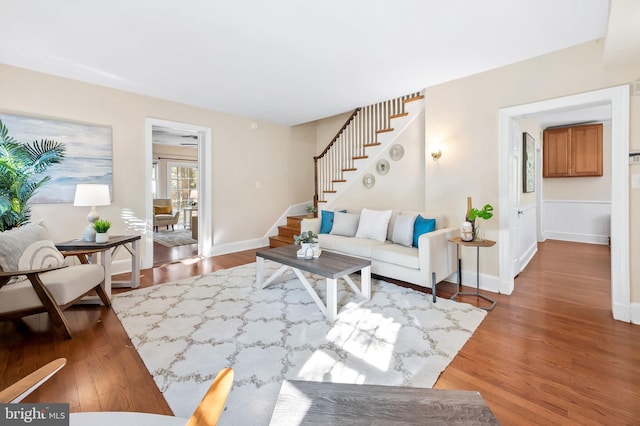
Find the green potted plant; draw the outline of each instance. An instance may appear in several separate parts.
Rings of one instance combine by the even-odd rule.
[[[110,221],[105,219],[98,219],[93,223],[93,227],[96,232],[96,243],[103,243],[108,242],[109,238],[107,233],[111,226],[112,225]]]
[[[313,205],[307,205],[305,209],[307,213],[307,217],[314,217],[317,210]]]
[[[314,233],[311,231],[306,231],[304,232],[303,232],[299,235],[294,236],[294,240],[296,244],[301,244],[305,243],[307,244],[311,244],[315,243],[318,236],[318,235]]]
[[[314,257],[315,253],[318,249],[316,242],[318,235],[310,231],[305,231],[299,235],[295,235],[294,238],[295,243],[300,245],[301,247],[297,254],[299,258],[300,257],[304,257],[306,259],[310,259]]]
[[[480,222],[476,221],[478,218],[486,220],[490,219],[493,215],[494,207],[490,204],[485,204],[482,209],[471,208],[468,213],[468,220],[472,223],[473,227],[473,236],[475,241],[480,241],[484,240],[484,233],[481,229]]]
[[[42,177],[42,173],[54,164],[63,161],[65,150],[64,144],[49,140],[34,141],[30,143],[21,143],[8,134],[8,128],[0,121],[0,232],[29,223],[31,215],[29,201],[37,189],[50,179],[50,175]]]

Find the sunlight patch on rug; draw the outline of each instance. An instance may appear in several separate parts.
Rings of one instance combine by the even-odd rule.
[[[114,295],[113,308],[159,388],[176,416],[189,417],[219,370],[225,367],[235,368],[235,381],[220,424],[268,425],[282,380],[286,379],[365,384],[391,385],[430,388],[487,315],[485,310],[440,297],[434,305],[430,295],[377,280],[372,280],[372,300],[366,301],[354,294],[341,279],[338,283],[338,319],[333,323],[328,322],[296,277],[288,272],[279,282],[261,290],[255,284],[256,264],[252,263],[202,276]],[[324,278],[305,273],[311,284],[325,301]],[[265,275],[269,276],[280,266],[276,263],[265,261]],[[359,285],[359,276],[352,276]]]

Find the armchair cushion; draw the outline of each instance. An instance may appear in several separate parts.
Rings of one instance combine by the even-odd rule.
[[[172,209],[171,205],[154,205],[154,214],[157,215],[166,214],[171,215],[172,213]]]

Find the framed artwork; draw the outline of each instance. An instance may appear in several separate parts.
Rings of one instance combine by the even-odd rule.
[[[50,139],[65,145],[65,157],[60,163],[52,165],[45,173],[52,178],[36,191],[30,202],[42,204],[61,203],[73,203],[77,183],[92,184],[108,184],[112,189],[112,128],[108,126],[93,125],[18,115],[0,113],[0,119],[6,126],[10,135],[20,142],[32,142],[37,140]]]
[[[535,141],[531,135],[524,131],[523,136],[523,193],[530,193],[535,191]]]

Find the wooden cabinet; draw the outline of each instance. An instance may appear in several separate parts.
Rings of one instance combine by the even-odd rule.
[[[544,130],[543,145],[543,177],[570,177],[603,176],[603,155],[602,124],[594,124],[550,129]]]

